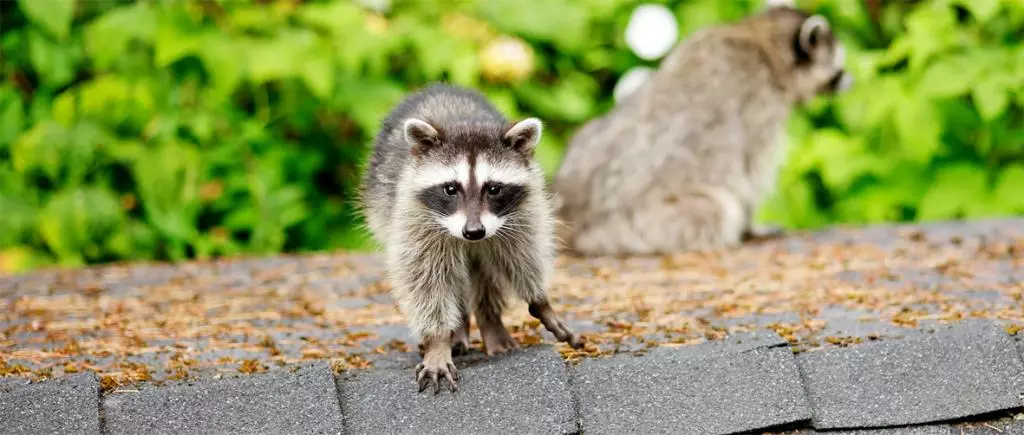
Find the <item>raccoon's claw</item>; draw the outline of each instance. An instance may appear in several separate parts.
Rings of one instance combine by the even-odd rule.
[[[418,392],[423,392],[431,384],[434,388],[434,394],[438,394],[441,389],[441,380],[448,380],[450,392],[455,392],[457,389],[458,374],[455,365],[451,362],[449,362],[439,365],[426,361],[417,365],[415,369],[419,388]]]

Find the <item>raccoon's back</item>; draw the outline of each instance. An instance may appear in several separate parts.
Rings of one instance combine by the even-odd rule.
[[[408,96],[395,106],[384,120],[374,141],[373,150],[365,169],[360,190],[360,203],[372,231],[379,233],[390,219],[397,200],[397,192],[401,177],[412,158],[409,144],[405,141],[403,127],[406,119],[414,117],[425,121],[444,130],[447,125],[474,120],[492,123],[504,123],[505,119],[483,96],[474,91],[442,84],[434,84]]]

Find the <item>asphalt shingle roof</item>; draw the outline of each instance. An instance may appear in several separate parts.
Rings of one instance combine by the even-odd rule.
[[[1001,327],[987,322],[969,322],[915,339],[864,344],[860,346],[805,353],[798,358],[814,413],[814,427],[819,428],[848,428],[898,426],[946,420],[1023,407],[1021,396],[1024,392],[1024,366],[1012,340]]]
[[[569,434],[577,431],[576,415],[569,389],[568,376],[563,360],[550,345],[527,348],[519,352],[497,356],[488,360],[479,356],[455,360],[460,374],[459,390],[453,395],[445,390],[435,396],[430,390],[417,395],[413,373],[409,368],[372,370],[341,377],[338,382],[348,434],[494,433],[539,434]]]
[[[339,434],[343,432],[340,409],[332,372],[326,363],[320,362],[265,376],[249,376],[159,387],[143,387],[136,390],[118,390],[104,396],[102,403],[105,417],[105,434],[171,434],[252,433],[275,434],[305,433],[310,434]]]
[[[810,413],[792,352],[781,338],[772,333],[773,337],[753,341],[761,344],[749,344],[747,334],[732,337],[722,343],[714,342],[680,348],[656,348],[642,356],[624,355],[583,361],[574,370],[573,384],[577,390],[583,432],[589,434],[662,433],[711,434],[753,430],[801,422],[810,418]]]
[[[35,383],[29,384],[26,380],[18,378],[0,379],[0,434],[39,434],[48,433],[61,434],[82,433],[99,434],[101,429],[99,399],[99,385],[94,373],[83,373],[43,383]]]
[[[175,265],[133,265],[0,278],[0,376],[0,422],[0,433],[115,433],[519,433],[538,434],[595,433],[982,434],[1024,434],[1024,219],[828,231],[791,237],[725,254],[625,259],[561,260],[551,296],[573,327],[585,333],[590,345],[580,353],[557,344],[516,305],[506,315],[512,333],[526,348],[490,359],[477,354],[459,358],[460,391],[417,394],[411,366],[419,360],[401,317],[380,282],[380,260],[374,256],[277,257]]]
[[[797,427],[797,433],[878,434],[941,434],[999,429],[1010,435],[1024,429],[1021,377],[1024,369],[1012,339],[997,325],[986,320],[900,340],[795,355],[774,333],[738,334],[716,342],[688,346],[655,348],[641,355],[624,354],[567,365],[550,345],[535,346],[489,359],[478,357],[460,360],[462,383],[458,393],[417,394],[410,370],[391,368],[358,370],[334,376],[325,363],[218,380],[204,380],[165,386],[146,385],[116,389],[100,398],[98,379],[89,374],[37,383],[6,380],[0,392],[0,433],[170,434],[229,433],[533,433],[671,433],[724,434],[776,430],[780,427]],[[910,422],[939,422],[979,416],[988,418],[998,411],[1010,416],[989,422],[903,426]],[[854,430],[822,431],[844,425]]]

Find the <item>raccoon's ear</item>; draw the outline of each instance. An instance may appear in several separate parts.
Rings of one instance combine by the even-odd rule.
[[[410,118],[405,121],[403,126],[405,139],[414,153],[420,153],[441,143],[441,139],[440,134],[438,130],[425,121],[415,118]]]
[[[531,117],[516,123],[507,129],[503,137],[504,142],[513,149],[522,153],[531,153],[538,143],[541,137],[543,128],[542,123],[539,119]]]
[[[805,20],[801,26],[798,35],[798,46],[804,55],[810,56],[821,42],[823,38],[830,30],[828,21],[823,17],[819,15],[813,15]]]

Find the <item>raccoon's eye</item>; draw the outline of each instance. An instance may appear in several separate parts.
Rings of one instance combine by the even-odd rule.
[[[489,185],[487,188],[487,193],[492,196],[494,196],[498,195],[501,191],[501,186],[499,185]]]
[[[446,195],[452,196],[456,195],[458,190],[456,186],[453,184],[446,184],[443,186],[443,190]]]

